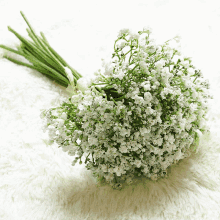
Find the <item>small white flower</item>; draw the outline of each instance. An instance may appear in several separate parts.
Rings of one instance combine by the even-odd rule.
[[[81,142],[81,141],[78,137],[78,139],[76,141],[79,146]]]
[[[88,120],[87,122],[85,122],[82,126],[82,128],[87,128],[89,124]]]
[[[172,71],[174,67],[174,65],[170,65],[170,71]]]
[[[197,110],[197,104],[191,103],[189,106],[189,107],[192,113],[193,112]]]
[[[187,123],[186,125],[186,129],[187,131],[191,129],[192,125],[191,123]]]
[[[95,145],[99,144],[98,143],[98,142],[97,138],[91,137],[89,137],[88,140],[88,142],[90,146]]]
[[[79,110],[83,111],[87,108],[82,104],[79,104],[78,107]]]
[[[115,78],[119,78],[121,81],[125,75],[121,69],[116,76],[115,74],[114,76]]]
[[[192,68],[188,68],[188,70],[187,70],[189,74],[190,75],[194,75],[195,74],[195,70]]]
[[[135,160],[134,164],[139,168],[140,168],[142,164],[141,160]]]
[[[178,60],[182,58],[178,55],[176,54],[175,54],[172,60],[174,63],[177,63]]]
[[[166,134],[164,137],[164,140],[168,140],[168,136]]]
[[[113,169],[117,176],[121,176],[122,172],[122,168],[118,166],[117,166]]]
[[[178,71],[176,74],[180,76],[184,74],[183,73],[182,71]]]
[[[139,39],[140,35],[135,33],[130,32],[129,40]]]
[[[107,170],[107,165],[103,164],[101,164],[102,170],[103,172],[107,172],[108,168]]]
[[[193,84],[189,77],[185,76],[182,77],[185,83],[185,87],[187,88],[191,88],[193,85]]]
[[[73,95],[71,99],[72,104],[73,103],[75,103],[79,102],[80,99],[81,101],[81,97],[78,93],[77,95]]]
[[[67,119],[67,115],[66,112],[63,112],[61,116],[61,119],[66,120]]]
[[[144,98],[136,95],[134,96],[135,104],[138,104],[143,103],[144,100],[142,99]]]
[[[129,116],[132,115],[132,111],[128,111],[127,113]]]
[[[187,60],[183,61],[182,59],[181,63],[183,67],[184,66],[186,68],[190,67],[189,66],[189,61]]]
[[[169,51],[167,52],[166,53],[167,59],[171,59],[172,55],[173,55],[173,51]]]
[[[183,154],[180,149],[175,153],[174,159],[178,160],[182,159]]]
[[[196,90],[192,88],[193,93],[192,94],[193,99],[194,99],[195,101],[198,96],[198,94]]]
[[[150,102],[152,100],[152,96],[150,92],[145,92],[144,94],[144,98],[145,100]]]
[[[168,137],[168,141],[171,143],[173,143],[175,140],[173,135],[171,134],[169,134]]]
[[[92,100],[90,99],[84,99],[82,102],[82,104],[86,106],[90,106],[92,104]]]
[[[140,131],[141,135],[142,135],[146,134],[150,132],[150,129],[145,128],[141,128]]]
[[[150,90],[150,84],[148,83],[149,84],[145,84],[144,87],[144,91]]]
[[[118,45],[119,49],[123,49],[126,45],[126,42],[124,41],[122,42]]]
[[[103,100],[101,96],[97,96],[96,98],[95,96],[94,102],[97,104],[101,104],[101,103]]]
[[[102,61],[102,67],[104,67],[105,71],[104,70],[104,75],[108,76],[112,75],[113,71],[113,69],[114,65],[110,62],[105,62],[103,59]]]
[[[182,36],[178,35],[174,37],[174,39],[178,44],[180,42],[181,38],[181,37]]]
[[[157,140],[153,140],[153,144],[156,145],[157,145]]]
[[[146,175],[149,171],[149,170],[148,166],[144,166],[144,169],[143,171]]]
[[[60,127],[64,125],[64,120],[62,119],[55,119],[56,123],[57,121],[58,126],[60,126]]]
[[[120,37],[125,34],[129,34],[130,32],[130,30],[128,29],[121,29],[119,32],[118,37]]]
[[[148,66],[146,62],[142,61],[140,61],[139,64],[142,69],[143,70],[147,70],[148,72]]]
[[[157,145],[160,146],[161,146],[163,142],[163,138],[159,138],[157,141]]]
[[[135,132],[134,136],[135,134],[135,139],[139,139],[138,138],[140,134],[140,132]]]
[[[53,110],[52,113],[53,116],[58,116],[58,112],[55,110]]]
[[[128,151],[128,149],[126,145],[121,145],[119,149],[122,153],[127,153]]]
[[[200,138],[202,136],[202,132],[198,129],[196,129],[196,131]]]
[[[164,67],[162,70],[162,72],[164,76],[169,73],[169,67]]]
[[[186,123],[186,119],[184,118],[180,120],[179,121],[179,126],[183,129],[185,129]]]
[[[145,26],[143,29],[143,31],[147,32],[148,34],[152,33],[152,28],[148,26]]]

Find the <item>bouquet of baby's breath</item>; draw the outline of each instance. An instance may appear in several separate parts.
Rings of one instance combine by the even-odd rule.
[[[201,135],[209,131],[206,121],[206,114],[208,110],[207,99],[213,97],[208,94],[209,84],[207,80],[202,80],[202,72],[193,66],[190,58],[182,58],[178,50],[169,46],[170,40],[161,45],[155,45],[150,37],[150,28],[145,28],[136,34],[127,29],[121,30],[114,45],[114,51],[111,63],[103,64],[105,72],[98,71],[94,80],[89,81],[65,64],[60,70],[72,86],[74,95],[69,100],[58,107],[42,111],[41,115],[45,122],[44,131],[48,131],[51,140],[56,142],[64,151],[73,156],[77,155],[72,165],[76,164],[78,160],[82,165],[82,155],[86,158],[84,162],[87,169],[91,170],[100,182],[108,182],[113,188],[121,189],[124,183],[131,184],[136,176],[144,176],[153,180],[167,176],[167,169],[173,164],[184,158],[188,157],[197,149]],[[179,41],[178,36],[171,40]],[[36,49],[41,46],[35,45]]]

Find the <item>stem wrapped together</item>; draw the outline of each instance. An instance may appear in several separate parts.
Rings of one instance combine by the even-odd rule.
[[[69,66],[65,60],[50,46],[47,40],[42,32],[40,33],[42,38],[37,36],[24,14],[20,12],[22,16],[26,22],[29,27],[27,30],[28,34],[33,41],[33,42],[26,39],[20,35],[10,27],[7,28],[21,41],[21,45],[15,50],[4,45],[0,45],[0,49],[1,48],[22,56],[32,63],[32,65],[16,60],[5,55],[3,57],[17,64],[29,67],[36,70],[40,72],[64,87],[68,87],[71,83],[67,75],[64,66],[70,69],[73,75],[74,85],[76,86],[78,79],[82,77],[76,70]]]

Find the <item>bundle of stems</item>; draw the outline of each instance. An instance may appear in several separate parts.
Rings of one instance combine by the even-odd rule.
[[[20,46],[17,47],[17,51],[4,45],[0,45],[0,49],[1,48],[22,56],[28,60],[32,65],[16,60],[5,55],[3,57],[17,64],[25,66],[36,70],[45,75],[49,78],[62,86],[67,87],[71,83],[69,79],[65,70],[66,67],[70,69],[73,75],[74,85],[76,86],[78,79],[82,77],[77,71],[67,64],[67,63],[49,44],[47,40],[42,32],[40,31],[41,37],[37,36],[30,24],[25,16],[21,10],[20,12],[29,27],[26,29],[30,38],[33,40],[31,41],[26,39],[19,34],[15,31],[8,25],[8,30],[12,32],[21,42]]]

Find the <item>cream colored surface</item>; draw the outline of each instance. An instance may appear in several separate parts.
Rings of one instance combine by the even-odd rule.
[[[153,30],[153,37],[157,43],[161,43],[179,34],[182,38],[181,42],[183,54],[192,58],[193,64],[203,72],[205,78],[209,79],[214,99],[210,101],[209,123],[211,130],[211,135],[201,139],[198,154],[184,160],[171,168],[169,178],[157,181],[143,180],[132,191],[132,186],[120,192],[114,190],[109,186],[98,188],[91,172],[87,171],[84,164],[72,167],[71,163],[74,158],[69,156],[54,144],[50,146],[47,142],[48,138],[41,129],[40,109],[46,109],[56,106],[69,95],[65,90],[37,72],[0,58],[0,220],[46,220],[113,219],[118,220],[159,219],[211,219],[215,220],[220,219],[220,127],[220,101],[219,97],[220,83],[219,55],[220,47],[220,1],[200,0],[169,0],[103,1],[76,1],[70,0],[56,1],[0,0],[0,44],[11,46],[20,43],[15,36],[6,29],[8,25],[22,35],[27,37],[26,24],[19,12],[22,10],[38,34],[42,30],[50,43],[71,66],[84,76],[91,77],[94,72],[101,68],[101,58],[110,61],[113,46],[119,30],[123,28],[130,28],[135,31],[139,31],[145,26],[150,26]]]

